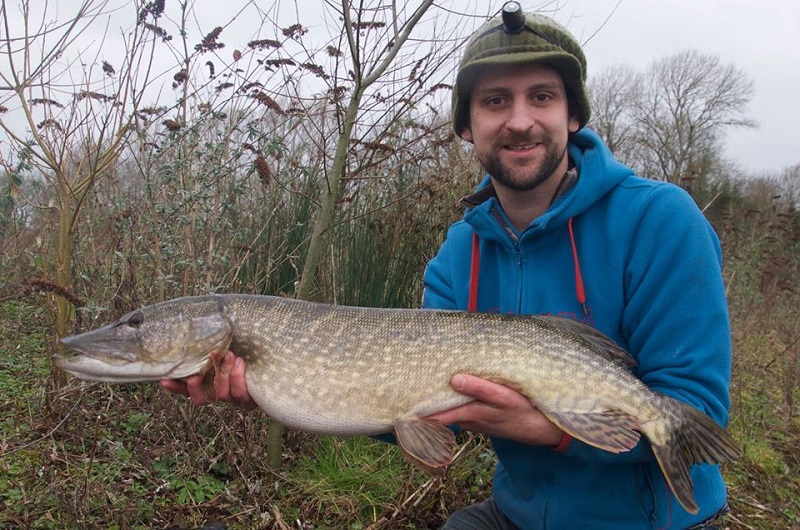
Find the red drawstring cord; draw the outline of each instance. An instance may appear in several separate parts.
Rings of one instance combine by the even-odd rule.
[[[470,279],[468,299],[468,312],[477,312],[478,304],[478,286],[480,263],[480,251],[479,238],[477,233],[473,233],[472,244]]]
[[[571,217],[568,221],[568,229],[572,250],[574,265],[576,296],[582,308],[584,315],[587,315],[586,298],[585,290],[580,267],[576,243],[575,240],[573,228],[573,218]]]

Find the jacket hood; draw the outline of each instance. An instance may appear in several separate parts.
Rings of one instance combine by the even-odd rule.
[[[567,218],[577,216],[598,201],[625,178],[635,176],[634,171],[615,159],[611,152],[602,140],[594,131],[585,128],[574,134],[568,145],[568,151],[569,155],[575,163],[579,173],[579,180],[571,192],[564,195],[561,201],[556,201],[553,210],[565,213]]]
[[[605,195],[623,180],[634,175],[633,170],[615,160],[611,152],[596,133],[587,128],[583,128],[572,136],[568,145],[568,153],[578,172],[577,182],[559,198],[553,204],[543,215],[533,221],[526,231],[541,232],[553,229],[566,224],[570,218],[578,216],[600,200]],[[468,207],[464,220],[471,224],[482,238],[488,237],[492,239],[510,228],[505,227],[501,230],[487,225],[487,221],[505,216],[491,186],[490,176],[486,175],[473,194],[461,200]]]

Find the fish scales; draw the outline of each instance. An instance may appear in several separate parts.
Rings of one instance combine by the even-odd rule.
[[[650,390],[628,371],[634,360],[601,332],[574,321],[550,316],[500,315],[414,309],[382,309],[329,305],[258,295],[211,295],[181,298],[142,308],[103,328],[63,339],[65,344],[81,353],[73,357],[54,357],[55,365],[83,379],[123,382],[178,378],[197,373],[214,374],[215,366],[230,348],[246,360],[248,392],[264,411],[290,427],[316,433],[342,435],[395,433],[403,454],[417,466],[438,473],[452,462],[453,432],[427,416],[470,401],[450,388],[450,379],[457,373],[468,373],[508,385],[528,397],[546,416],[576,439],[610,452],[630,451],[645,434],[670,486],[685,509],[697,513],[689,471],[692,464],[725,462],[737,457],[739,450],[729,434],[706,415],[691,406]]]
[[[368,426],[370,419],[383,415],[386,421],[378,427],[380,433],[388,427],[393,419],[407,411],[423,414],[441,410],[435,405],[444,397],[464,402],[449,386],[450,375],[463,371],[498,380],[512,381],[517,374],[530,372],[533,380],[553,380],[553,369],[536,372],[536,367],[547,368],[547,363],[528,364],[531,336],[537,330],[523,321],[513,329],[516,333],[492,334],[493,327],[484,326],[481,318],[466,322],[453,319],[448,315],[421,312],[368,310],[330,306],[325,313],[302,319],[294,318],[287,334],[276,332],[280,327],[266,327],[257,322],[244,324],[239,320],[248,313],[234,309],[238,326],[259,337],[254,340],[269,343],[274,356],[282,350],[284,363],[274,360],[270,369],[260,372],[265,382],[256,386],[269,391],[256,396],[269,401],[295,392],[295,379],[302,374],[306,399],[315,405],[310,418],[301,420],[304,426],[319,432],[341,434],[345,421],[365,428],[345,434],[375,434]],[[308,336],[325,336],[325,346],[311,352],[296,334],[304,332]],[[273,411],[287,424],[296,425],[295,408],[289,411]],[[565,374],[570,362],[555,355],[550,367],[561,365],[560,371]],[[235,343],[231,346],[249,361],[247,348]],[[333,414],[338,414],[347,402],[346,418],[329,418]],[[487,345],[478,348],[474,359],[465,355],[483,342]],[[540,352],[565,350],[555,343]],[[359,379],[353,378],[353,366],[358,368]],[[543,396],[549,387],[545,386],[536,393]],[[287,301],[288,311],[296,305],[293,301]],[[449,346],[449,350],[442,349],[442,342]],[[454,324],[446,327],[440,320]],[[499,357],[492,352],[503,351]]]

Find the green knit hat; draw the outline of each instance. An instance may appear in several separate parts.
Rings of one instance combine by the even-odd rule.
[[[452,118],[455,131],[459,136],[469,123],[469,104],[472,88],[482,68],[488,65],[531,63],[542,63],[555,68],[560,74],[565,85],[570,103],[570,110],[577,113],[581,129],[590,118],[590,105],[585,86],[586,76],[586,59],[580,46],[568,30],[550,18],[539,14],[527,14],[523,16],[520,10],[518,15],[521,26],[517,33],[504,29],[503,17],[499,16],[491,19],[479,28],[470,38],[460,64],[452,97]],[[510,8],[519,10],[518,4]],[[508,1],[507,5],[517,3]]]

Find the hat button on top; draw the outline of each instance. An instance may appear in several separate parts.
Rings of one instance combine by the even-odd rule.
[[[515,1],[509,1],[504,4],[502,11],[503,28],[506,33],[516,34],[521,32],[523,29],[525,20],[521,5]]]

